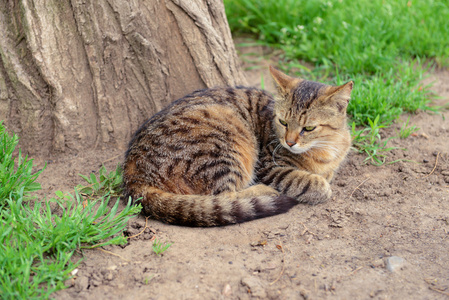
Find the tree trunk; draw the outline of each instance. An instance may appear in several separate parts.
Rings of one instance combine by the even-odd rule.
[[[20,147],[27,153],[46,156],[54,152],[77,152],[84,149],[111,147],[125,148],[133,132],[141,123],[168,103],[194,90],[211,86],[245,84],[245,79],[240,69],[224,10],[222,0],[2,0],[0,6],[0,120],[4,120],[7,127],[21,137]]]

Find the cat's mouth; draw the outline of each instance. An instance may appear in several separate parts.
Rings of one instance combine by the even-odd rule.
[[[301,154],[306,152],[312,148],[309,146],[301,146],[297,144],[298,143],[292,145],[288,145],[285,140],[283,141],[281,141],[282,146],[291,152],[295,154]]]

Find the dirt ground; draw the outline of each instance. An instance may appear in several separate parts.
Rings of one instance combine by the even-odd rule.
[[[404,161],[378,167],[363,163],[365,156],[352,151],[333,182],[333,199],[327,203],[315,206],[298,205],[285,214],[232,226],[215,228],[188,228],[169,225],[150,220],[145,228],[145,219],[142,215],[131,220],[125,234],[131,236],[146,228],[143,233],[132,239],[124,246],[110,246],[100,249],[83,251],[83,259],[74,278],[66,282],[68,288],[53,294],[58,299],[292,299],[449,299],[449,114],[447,110],[439,114],[419,113],[411,116],[410,123],[421,129],[406,140],[395,139],[389,144],[398,148],[390,153],[388,161],[400,159]],[[103,162],[110,171],[123,160],[123,150],[106,149],[82,153],[72,157],[62,156],[51,158],[40,179],[45,192],[50,195],[56,190],[69,190],[83,180],[76,175],[97,172]],[[442,105],[449,102],[449,70],[437,70],[425,82],[434,82],[433,91],[442,97],[436,104]],[[160,257],[152,252],[152,241],[156,238],[163,242],[173,242],[172,246]],[[254,70],[247,73],[251,83],[260,82],[260,70]],[[402,122],[383,133],[396,136]],[[269,77],[265,75],[266,86],[270,90]],[[37,161],[38,167],[44,162]]]

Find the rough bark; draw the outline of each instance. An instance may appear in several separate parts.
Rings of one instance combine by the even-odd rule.
[[[210,86],[245,84],[245,79],[240,69],[222,3],[220,0],[53,0],[5,0],[0,2],[0,120],[4,120],[8,128],[20,136],[22,150],[35,155],[47,155],[57,151],[76,152],[86,148],[125,147],[133,131],[147,118],[173,100],[193,90]]]

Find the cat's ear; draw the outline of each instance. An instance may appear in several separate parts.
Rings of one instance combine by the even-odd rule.
[[[346,109],[350,100],[351,94],[352,89],[354,84],[353,81],[350,81],[340,86],[336,86],[332,87],[328,92],[329,94],[328,98],[333,100],[336,104],[337,109],[341,112],[346,111]]]
[[[281,94],[285,95],[287,94],[301,82],[304,81],[301,79],[292,77],[287,75],[283,73],[279,70],[269,65],[269,69],[272,76],[275,81],[279,91]]]

